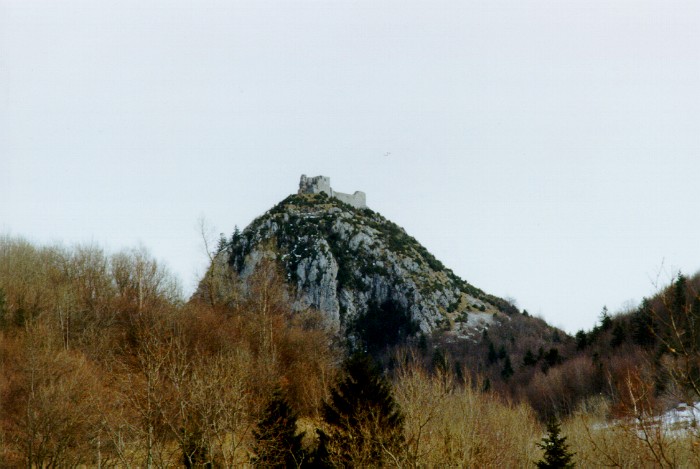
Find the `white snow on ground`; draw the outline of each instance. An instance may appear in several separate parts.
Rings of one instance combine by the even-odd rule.
[[[633,419],[629,420],[620,420],[594,425],[593,429],[600,429],[618,425],[631,426],[636,426],[640,438],[644,438],[644,432],[643,428],[646,427],[647,431],[651,430],[655,432],[661,427],[662,432],[665,436],[674,437],[683,437],[688,436],[690,432],[700,435],[700,401],[690,405],[682,403],[660,415],[647,418],[642,423]]]
[[[656,422],[661,424],[663,429],[667,431],[671,434],[685,433],[692,428],[697,431],[700,420],[700,402],[696,402],[692,405],[680,404],[675,408],[664,413],[660,416],[654,419]]]

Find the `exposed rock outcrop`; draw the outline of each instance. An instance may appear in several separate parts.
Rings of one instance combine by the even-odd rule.
[[[256,220],[241,233],[236,233],[219,255],[228,258],[229,265],[244,279],[252,273],[259,260],[265,256],[274,257],[283,265],[287,279],[295,288],[295,307],[299,309],[311,306],[320,310],[342,331],[367,314],[388,314],[409,318],[419,330],[427,333],[437,329],[452,329],[472,311],[491,314],[508,307],[507,303],[472,286],[447,269],[403,229],[367,208],[357,208],[329,195],[326,191],[303,191],[299,194],[290,196]]]

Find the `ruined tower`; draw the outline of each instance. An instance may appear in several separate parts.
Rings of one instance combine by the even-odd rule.
[[[300,181],[298,194],[310,193],[314,194],[323,192],[329,196],[333,197],[358,209],[367,208],[366,201],[366,196],[365,192],[357,191],[351,194],[336,192],[330,187],[330,178],[325,176],[307,177],[306,175],[302,175]]]

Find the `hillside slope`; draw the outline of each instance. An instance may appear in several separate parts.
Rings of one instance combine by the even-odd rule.
[[[254,221],[241,232],[236,232],[229,241],[221,244],[216,262],[227,263],[243,280],[251,274],[262,258],[276,259],[283,268],[285,276],[295,291],[293,300],[296,309],[312,307],[321,311],[340,329],[349,332],[366,326],[389,330],[388,334],[409,335],[418,331],[428,333],[437,330],[453,331],[457,335],[467,336],[494,321],[495,315],[505,312],[511,313],[516,310],[506,301],[486,293],[456,276],[403,229],[370,209],[354,207],[322,192],[291,195]]]

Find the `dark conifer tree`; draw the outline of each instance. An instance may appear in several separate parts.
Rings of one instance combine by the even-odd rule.
[[[418,349],[424,356],[427,353],[428,347],[427,339],[424,333],[419,334]]]
[[[548,367],[552,367],[556,365],[561,363],[562,359],[557,348],[550,348],[550,350],[545,353],[543,357]]]
[[[560,436],[560,423],[552,417],[547,424],[547,436],[543,438],[542,442],[536,445],[545,451],[542,459],[534,464],[540,469],[568,469],[576,467],[573,461],[574,453],[570,452],[564,436]]]
[[[495,363],[498,359],[498,357],[494,346],[492,342],[488,341],[488,353],[487,357],[489,365],[490,364]]]
[[[514,370],[512,366],[511,361],[509,356],[506,356],[503,369],[502,368],[501,375],[504,380],[507,380],[514,374]]]
[[[552,341],[555,343],[561,343],[561,337],[559,331],[555,329],[552,335]]]
[[[369,355],[363,354],[355,354],[348,359],[344,366],[344,375],[331,392],[330,402],[323,403],[323,416],[330,429],[328,435],[321,435],[322,439],[327,438],[329,443],[321,449],[329,452],[331,458],[335,458],[333,465],[342,467],[359,466],[381,466],[390,453],[396,457],[402,450],[404,441],[403,430],[403,416],[398,405],[394,400],[390,384],[385,380]]]
[[[533,353],[530,349],[528,349],[525,354],[523,360],[523,365],[526,366],[533,366],[537,363],[537,359]]]
[[[622,324],[618,321],[613,328],[612,332],[612,336],[611,345],[614,348],[618,347],[624,343],[625,339],[625,332]]]
[[[679,273],[673,287],[673,294],[672,313],[676,314],[678,317],[682,317],[687,300],[686,290],[687,288],[687,281],[686,277]]]
[[[436,371],[445,372],[449,369],[449,365],[448,360],[445,354],[442,349],[436,348],[433,355],[432,360],[432,368]]]
[[[657,331],[651,306],[649,300],[644,298],[640,307],[631,317],[632,329],[632,338],[635,344],[645,347],[650,347],[655,344],[657,336]]]
[[[297,418],[280,389],[276,387],[260,419],[257,423],[257,428],[252,432],[255,439],[254,451],[256,455],[253,462],[256,467],[286,467],[290,468],[299,467],[306,458],[302,446],[303,433],[297,434],[296,424]]]
[[[600,317],[600,326],[603,331],[605,331],[609,329],[612,325],[612,319],[610,315],[606,306],[604,306],[601,312]]]

